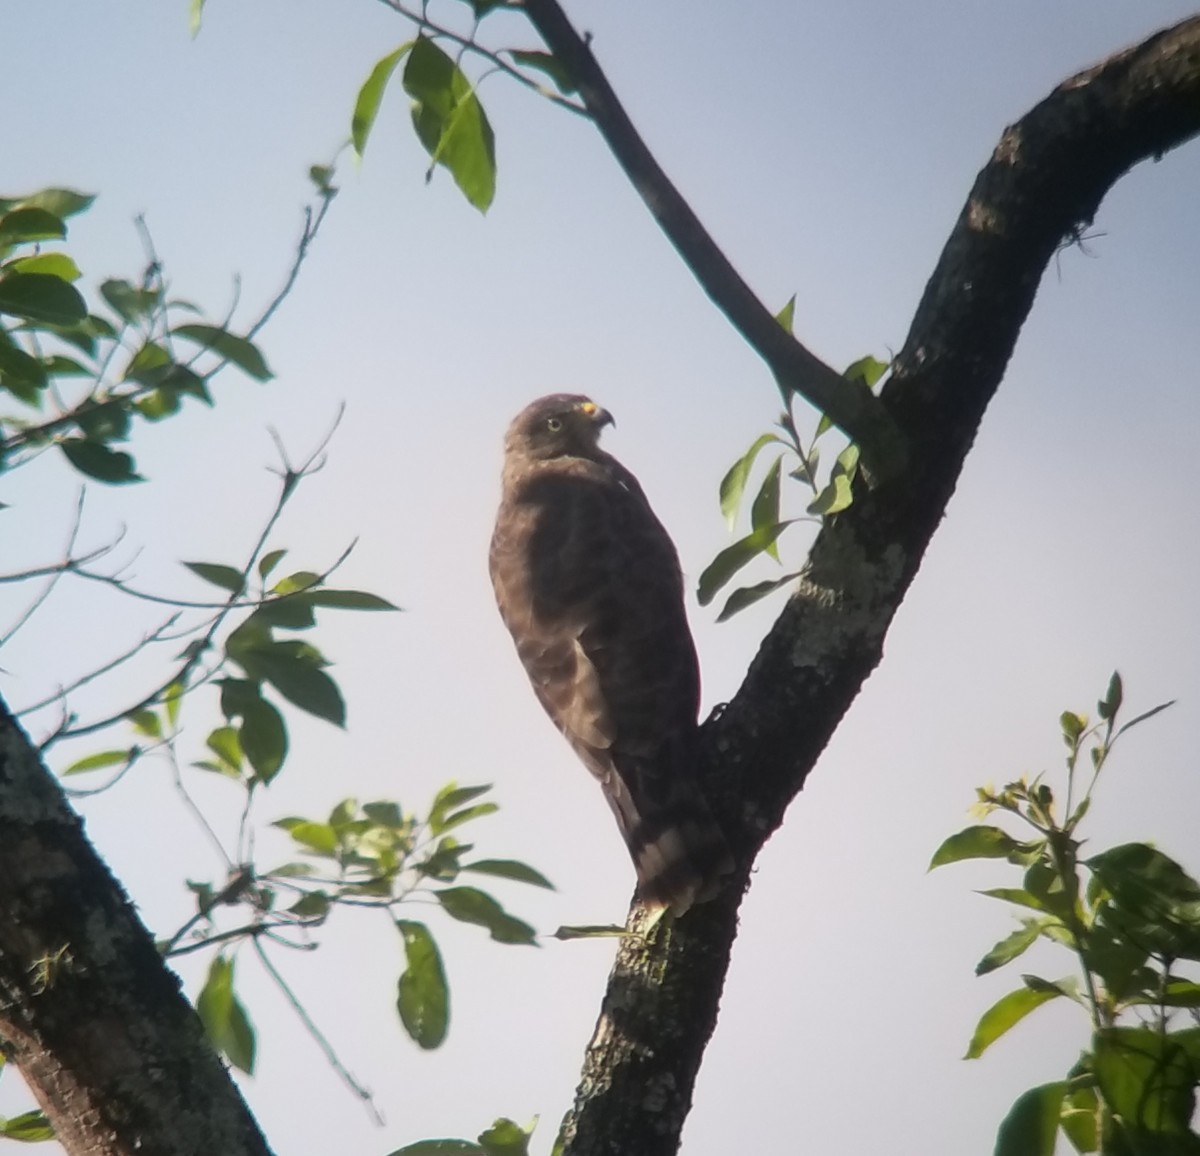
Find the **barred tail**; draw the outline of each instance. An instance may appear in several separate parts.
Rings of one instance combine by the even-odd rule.
[[[638,890],[641,900],[649,906],[668,908],[678,917],[695,904],[713,898],[719,889],[722,877],[734,869],[733,859],[723,834],[703,804],[690,800],[686,808],[677,806],[643,818],[625,834],[639,880]]]

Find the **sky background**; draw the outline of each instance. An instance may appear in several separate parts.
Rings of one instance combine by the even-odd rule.
[[[682,1147],[687,1156],[799,1148],[823,1151],[987,1152],[1005,1110],[1024,1088],[1061,1077],[1087,1039],[1079,1008],[1049,1006],[973,1063],[960,1060],[979,1014],[1030,970],[1058,978],[1070,961],[1050,951],[978,981],[973,964],[1016,923],[972,888],[1014,884],[1013,868],[983,863],[924,874],[934,847],[964,824],[975,785],[1060,767],[1059,711],[1090,708],[1118,667],[1133,711],[1176,697],[1180,704],[1127,739],[1089,817],[1093,847],[1149,838],[1197,871],[1195,732],[1200,709],[1195,582],[1200,495],[1190,464],[1200,423],[1200,234],[1195,221],[1200,147],[1137,168],[1105,201],[1086,246],[1054,261],[941,528],[887,640],[886,654],[760,861]],[[498,137],[499,192],[483,218],[440,172],[428,187],[400,88],[388,95],[361,168],[343,159],[337,200],[293,295],[259,339],[277,378],[265,387],[228,373],[215,385],[218,406],[137,431],[133,450],[151,484],[89,493],[82,543],[100,544],[126,526],[125,558],[142,588],[204,596],[179,559],[240,563],[275,501],[273,429],[300,459],[347,406],[323,471],[305,484],[272,539],[316,570],[359,541],[337,584],[372,589],[404,606],[404,615],[326,617],[318,636],[349,702],[348,731],[294,719],[294,757],[261,806],[261,818],[326,813],[341,797],[392,798],[420,810],[445,781],[494,782],[502,811],[474,833],[484,854],[528,859],[558,884],[553,895],[498,884],[496,894],[539,928],[623,920],[634,874],[606,806],[535,702],[493,606],[485,565],[505,424],[531,398],[556,390],[586,392],[617,415],[605,445],[639,476],[693,580],[728,539],[715,496],[721,474],[778,412],[771,377],[698,290],[589,125],[495,76],[481,92]],[[834,366],[896,349],[970,185],[1003,130],[1063,78],[1194,10],[1169,0],[1017,0],[1004,6],[962,2],[714,5],[570,3],[647,142],[751,285],[775,309],[795,292],[797,335]],[[375,61],[410,35],[410,27],[378,2],[210,0],[200,38],[189,40],[185,0],[47,0],[6,10],[0,99],[7,111],[0,194],[63,184],[101,194],[69,239],[89,287],[112,275],[137,279],[144,263],[133,217],[143,212],[176,292],[222,316],[241,277],[241,318],[252,318],[282,282],[298,234],[310,163],[327,161],[347,136],[355,92]],[[452,984],[453,1020],[447,1045],[424,1055],[405,1037],[392,1010],[401,946],[385,920],[337,916],[317,954],[286,956],[280,965],[387,1119],[381,1130],[343,1089],[247,952],[238,986],[260,1033],[259,1075],[240,1083],[276,1152],[382,1154],[424,1136],[472,1136],[497,1116],[542,1117],[534,1151],[545,1153],[571,1100],[614,948],[603,940],[510,949],[432,915]],[[158,934],[175,929],[192,909],[183,879],[216,879],[221,867],[154,763],[83,807],[90,834]],[[0,693],[17,709],[133,643],[154,617],[114,595],[66,586],[0,658]],[[50,455],[0,482],[4,572],[59,557],[79,480]],[[766,603],[722,626],[691,601],[708,709],[733,695],[779,604]],[[154,684],[149,664],[79,699],[83,711],[120,707]],[[195,792],[223,832],[237,822],[234,790],[196,771]],[[0,1113],[28,1106],[12,1073],[0,1080]],[[0,623],[8,623],[28,594],[1,590]],[[216,719],[196,708],[195,746]],[[807,546],[800,530],[783,548],[797,562]],[[180,968],[194,993],[205,961]],[[535,44],[515,21],[512,44]]]

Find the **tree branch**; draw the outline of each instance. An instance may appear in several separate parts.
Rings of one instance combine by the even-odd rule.
[[[786,399],[789,392],[799,393],[858,444],[877,481],[897,475],[907,458],[904,440],[879,398],[853,384],[813,354],[782,327],[730,263],[641,139],[585,40],[577,34],[556,0],[519,0],[545,42],[572,77],[594,122],[626,175],[701,287],[772,371]]]
[[[20,728],[0,702],[0,912],[0,1035],[6,1055],[17,1063],[68,1153],[92,1156],[212,1156],[270,1156],[264,1138],[204,1034],[199,1021],[121,889],[83,835],[82,827]]]
[[[644,939],[625,939],[614,967],[573,1110],[563,1124],[564,1156],[674,1156],[703,1051],[713,1027],[749,869],[882,653],[883,638],[949,501],[987,405],[998,387],[1045,268],[1060,244],[1091,220],[1106,192],[1135,162],[1157,156],[1200,133],[1200,20],[1197,16],[1067,81],[1005,133],[979,176],[932,276],[883,396],[911,443],[911,468],[901,482],[859,495],[852,507],[827,523],[814,544],[805,576],[761,648],[733,702],[703,729],[702,768],[710,795],[728,821],[741,871],[719,897],[676,922],[664,921]]]

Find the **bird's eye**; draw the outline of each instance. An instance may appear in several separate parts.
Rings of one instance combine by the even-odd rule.
[[[546,422],[546,428],[551,432],[557,432],[561,430],[562,426],[562,422],[560,418],[556,417],[549,417]]]

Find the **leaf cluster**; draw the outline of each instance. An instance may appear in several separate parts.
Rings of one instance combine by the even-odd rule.
[[[241,863],[223,884],[191,882],[198,911],[162,949],[171,956],[215,945],[220,948],[196,1005],[212,1042],[236,1067],[252,1070],[255,1036],[248,1017],[233,993],[233,953],[241,943],[265,939],[294,945],[297,932],[308,937],[338,910],[373,909],[386,914],[397,932],[404,963],[397,979],[397,1012],[407,1033],[423,1049],[436,1049],[446,1038],[450,1020],[449,984],[442,955],[428,924],[397,914],[399,906],[431,901],[450,919],[481,927],[499,944],[537,946],[536,931],[527,923],[509,913],[488,891],[460,882],[462,876],[504,880],[553,889],[545,876],[521,861],[473,856],[474,846],[453,834],[498,810],[497,803],[485,798],[491,787],[446,784],[424,814],[418,817],[390,799],[360,804],[354,799],[343,800],[323,819],[291,815],[272,824],[289,835],[296,857],[265,871],[250,863]]]
[[[536,1117],[527,1127],[522,1127],[510,1119],[500,1117],[473,1142],[462,1139],[429,1139],[410,1144],[393,1151],[389,1156],[528,1156],[530,1139],[537,1123]]]
[[[1007,814],[1023,824],[1023,839],[991,824],[975,824],[945,840],[932,858],[931,868],[968,859],[1003,859],[1022,871],[1020,885],[987,889],[983,893],[1020,909],[1021,926],[993,946],[975,967],[979,976],[1004,967],[1043,939],[1073,954],[1077,972],[1051,981],[1031,973],[983,1014],[968,1047],[966,1058],[975,1058],[1037,1008],[1053,1000],[1069,999],[1087,1013],[1091,1041],[1064,1079],[1033,1088],[1018,1098],[999,1130],[997,1156],[1051,1156],[1060,1130],[1080,1153],[1200,1153],[1200,1137],[1191,1128],[1200,1076],[1200,984],[1194,975],[1200,960],[1200,884],[1172,859],[1148,843],[1128,843],[1082,858],[1079,828],[1090,809],[1095,785],[1119,737],[1172,704],[1164,703],[1120,724],[1124,685],[1116,673],[1097,707],[1097,722],[1078,712],[1064,711],[1059,724],[1066,747],[1066,786],[1061,804],[1043,775],[978,790],[976,809],[980,815]]]
[[[438,165],[446,169],[470,204],[485,213],[494,199],[496,184],[495,134],[477,93],[483,81],[495,73],[505,74],[553,101],[583,114],[582,106],[569,99],[575,88],[567,71],[551,53],[533,49],[488,47],[478,39],[481,21],[492,11],[516,7],[494,0],[461,0],[460,6],[470,10],[470,31],[460,32],[430,20],[426,6],[410,10],[399,2],[391,6],[416,24],[419,33],[378,60],[357,94],[351,122],[351,139],[356,153],[361,157],[378,116],[387,86],[402,63],[401,86],[410,100],[411,121],[417,138],[430,158],[425,178],[428,183]],[[468,55],[476,56],[487,67],[474,81],[463,67]]]
[[[82,275],[73,258],[57,245],[67,238],[67,220],[89,208],[95,197],[66,189],[44,189],[27,196],[0,198],[0,400],[15,407],[0,413],[0,472],[16,468],[47,450],[56,450],[85,477],[110,485],[143,481],[125,444],[136,421],[155,423],[178,414],[188,398],[211,406],[210,381],[221,369],[232,364],[257,382],[273,376],[254,341],[204,317],[193,303],[171,296],[160,265],[153,255],[137,282],[111,277],[100,284],[98,300],[89,303],[76,286]]]
[[[795,395],[791,396],[774,429],[759,436],[725,473],[719,488],[721,510],[730,531],[734,531],[758,460],[763,451],[775,451],[749,505],[750,531],[719,552],[703,571],[698,581],[697,596],[700,604],[707,607],[744,567],[763,555],[782,565],[778,541],[788,528],[800,522],[819,523],[849,507],[853,501],[855,480],[859,473],[860,447],[850,442],[836,456],[827,474],[821,467],[821,440],[834,428],[829,418],[822,414],[811,439],[806,442],[799,433],[792,408]],[[716,620],[725,621],[742,610],[799,579],[803,570],[791,570],[781,576],[738,588],[729,595]],[[869,356],[856,360],[842,374],[849,381],[869,391],[879,383],[889,365]],[[784,517],[782,513],[783,474],[809,488],[812,495],[803,517]],[[791,333],[794,302],[792,298],[776,318]]]

